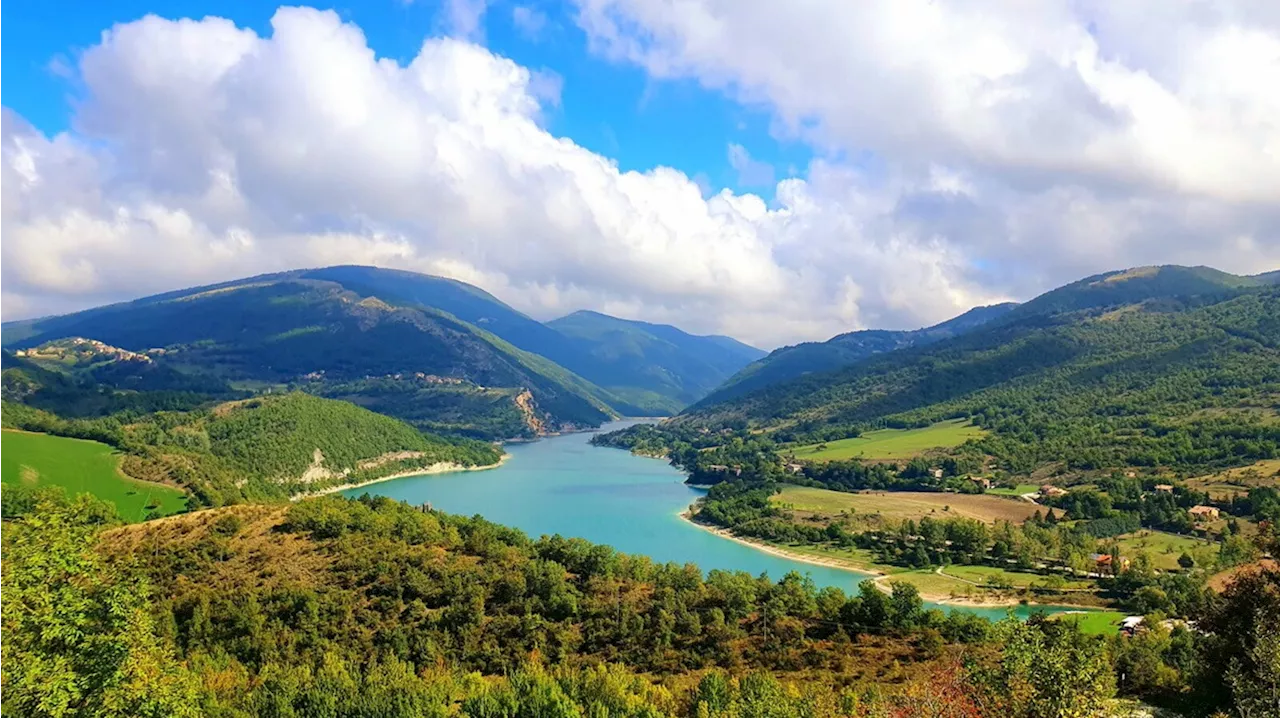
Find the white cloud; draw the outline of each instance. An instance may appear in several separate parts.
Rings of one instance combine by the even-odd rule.
[[[445,0],[443,11],[445,15],[445,21],[452,35],[459,38],[475,40],[483,37],[483,18],[487,10],[488,0]]]
[[[546,15],[537,9],[522,5],[518,5],[512,8],[512,21],[515,26],[527,39],[534,40],[540,39],[548,23]]]
[[[783,182],[772,210],[760,197],[723,191],[706,199],[694,180],[670,168],[621,173],[612,161],[544,131],[536,121],[542,106],[533,73],[474,45],[453,39],[430,39],[407,67],[374,56],[359,30],[330,13],[284,8],[274,17],[272,36],[263,38],[223,20],[169,21],[151,17],[115,28],[82,56],[79,71],[87,93],[75,112],[76,133],[46,138],[12,113],[4,114],[3,251],[6,309],[83,304],[288,267],[360,262],[443,273],[477,283],[540,317],[584,307],[625,309],[630,316],[677,323],[694,331],[727,332],[764,345],[834,334],[856,323],[921,324],[1001,294],[968,282],[964,257],[928,235],[893,229],[892,198],[854,189],[819,166],[811,179]]]
[[[1203,261],[1236,271],[1262,271],[1280,264],[1280,4],[1246,0],[1175,4],[1149,0],[1005,0],[989,3],[936,0],[776,3],[765,0],[579,0],[579,20],[599,53],[643,66],[654,77],[696,79],[708,88],[773,108],[781,129],[845,157],[869,153],[896,181],[915,186],[931,183],[950,198],[902,196],[897,215],[971,258],[1008,267],[998,285],[1022,294],[1090,272],[1138,263]]]
[[[774,169],[771,164],[753,159],[746,148],[739,144],[730,143],[728,147],[728,159],[730,166],[738,173],[738,186],[743,187],[756,187],[774,185]]]

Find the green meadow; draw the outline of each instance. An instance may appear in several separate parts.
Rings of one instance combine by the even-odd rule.
[[[932,449],[955,447],[969,440],[983,436],[986,431],[962,419],[936,423],[928,427],[915,429],[884,429],[867,432],[857,437],[817,444],[794,447],[791,451],[799,459],[820,460],[838,460],[856,458],[893,460],[910,458]]]
[[[127,478],[119,470],[120,459],[112,448],[99,442],[8,430],[4,430],[0,435],[0,478],[5,486],[26,486],[31,487],[60,486],[71,496],[83,493],[89,493],[114,504],[122,518],[131,522],[141,521],[151,511],[165,515],[183,511],[186,506],[186,493],[169,486]]]

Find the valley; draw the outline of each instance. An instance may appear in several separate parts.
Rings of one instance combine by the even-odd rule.
[[[259,276],[5,327],[3,388],[6,596],[22,602],[5,626],[23,660],[87,653],[83,644],[49,645],[36,626],[69,620],[48,606],[117,606],[93,631],[125,655],[165,667],[142,681],[157,704],[214,707],[253,716],[280,700],[307,716],[323,695],[377,705],[388,686],[428,707],[450,694],[444,715],[508,716],[477,707],[501,691],[518,702],[553,694],[603,714],[621,698],[587,698],[581,686],[608,674],[635,706],[678,701],[668,713],[702,718],[705,686],[773,686],[771,703],[801,709],[816,697],[783,686],[805,685],[827,695],[853,685],[888,690],[876,711],[937,686],[941,669],[973,700],[1012,701],[1008,681],[986,682],[981,671],[999,671],[1017,683],[1048,663],[1097,680],[1074,684],[1071,702],[1118,710],[1115,693],[1168,706],[1226,705],[1221,681],[1202,674],[1241,645],[1218,639],[1237,630],[1266,633],[1272,609],[1246,598],[1272,590],[1280,501],[1274,474],[1280,428],[1280,296],[1276,287],[1199,268],[1158,268],[1089,278],[1021,304],[986,307],[918,332],[841,334],[824,347],[762,353],[732,340],[584,311],[541,324],[462,282],[362,266]],[[63,586],[51,605],[41,597],[45,585]],[[674,413],[667,419],[625,420],[620,416]],[[78,662],[69,672],[89,676],[98,667]],[[1134,679],[1132,661],[1158,666]]]

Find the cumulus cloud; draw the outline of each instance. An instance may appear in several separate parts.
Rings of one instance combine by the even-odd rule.
[[[964,254],[1004,266],[1000,285],[1020,294],[1093,271],[1134,263],[1204,261],[1237,271],[1262,271],[1280,262],[1280,5],[1249,0],[1189,3],[1054,0],[977,3],[942,0],[868,0],[864,2],[779,4],[762,0],[579,0],[580,22],[600,54],[641,65],[656,77],[697,79],[706,87],[773,108],[780,130],[844,156],[869,153],[892,174],[918,185],[938,176],[964,180],[964,192],[902,198],[904,219]]]
[[[866,324],[920,324],[1000,294],[968,282],[967,258],[929,233],[897,226],[893,196],[855,186],[858,179],[818,166],[807,179],[778,184],[774,207],[755,195],[704,194],[692,179],[670,168],[621,173],[613,162],[539,127],[540,97],[533,72],[458,39],[430,39],[408,66],[375,56],[358,28],[325,11],[281,9],[267,38],[219,19],[169,21],[153,17],[113,28],[79,60],[85,95],[77,106],[74,133],[46,137],[9,111],[3,121],[4,309],[29,314],[32,307],[83,304],[269,270],[356,261],[444,274],[481,285],[540,317],[589,306],[704,331],[727,332],[764,345],[824,336]]]

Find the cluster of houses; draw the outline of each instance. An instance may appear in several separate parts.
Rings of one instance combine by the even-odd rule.
[[[72,355],[81,358],[100,356],[110,357],[123,361],[152,362],[150,355],[163,355],[167,351],[163,349],[151,349],[144,353],[135,352],[110,345],[98,340],[75,337],[49,343],[35,348],[17,350],[14,356],[34,359],[61,360]]]

